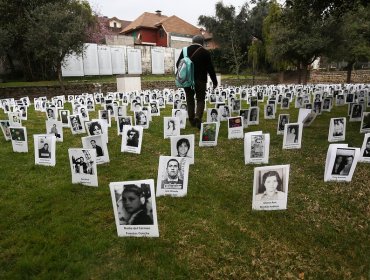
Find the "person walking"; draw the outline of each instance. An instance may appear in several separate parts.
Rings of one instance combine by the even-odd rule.
[[[189,57],[193,63],[194,67],[194,78],[195,84],[194,88],[189,87],[185,87],[186,98],[188,110],[189,121],[193,127],[194,126],[200,129],[201,128],[202,118],[205,106],[205,102],[207,78],[208,73],[213,83],[213,89],[215,89],[218,84],[214,68],[209,51],[204,48],[204,37],[201,35],[195,35],[192,39],[192,43],[187,49],[188,58]],[[184,57],[182,52],[181,52],[176,64],[177,68],[179,66],[180,60]],[[195,109],[195,96],[196,98],[196,112]]]

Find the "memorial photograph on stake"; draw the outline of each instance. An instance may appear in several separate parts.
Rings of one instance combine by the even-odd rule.
[[[47,134],[50,134],[55,136],[57,142],[63,142],[63,125],[61,121],[51,120],[46,120],[46,128]]]
[[[361,120],[360,132],[362,133],[366,133],[370,132],[370,112],[363,112]]]
[[[164,117],[163,119],[164,131],[164,139],[170,138],[171,136],[175,136],[180,135],[180,119],[176,117]]]
[[[14,152],[23,152],[27,153],[28,152],[28,148],[27,131],[26,127],[16,127],[10,126],[9,129],[10,129],[12,146]]]
[[[159,235],[154,187],[154,179],[148,179],[146,180],[116,182],[112,182],[109,184],[117,232],[118,236],[123,237],[159,237]]]
[[[277,165],[273,166],[256,167],[254,170],[253,193],[252,209],[257,210],[282,210],[287,209],[288,185],[289,181],[290,165]]]
[[[187,193],[188,179],[189,167],[189,163],[187,159],[183,157],[160,156],[159,161],[158,173],[157,182],[157,189],[156,196],[170,195],[173,196],[185,196]]]
[[[302,134],[303,127],[302,123],[288,123],[290,124],[285,124],[284,136],[283,141],[283,149],[299,149],[301,148]]]
[[[56,138],[54,135],[42,134],[34,134],[33,136],[34,140],[35,162],[35,164],[42,165],[51,166],[55,166],[56,162],[56,157],[55,153],[56,147]]]
[[[244,152],[245,164],[253,163],[258,164],[264,163],[267,164],[269,159],[270,133],[263,134],[261,130],[252,132],[245,133],[244,140]]]
[[[324,181],[342,181],[351,182],[353,174],[360,156],[360,149],[356,148],[348,147],[348,144],[330,144],[328,148],[325,167],[324,177]]]
[[[289,123],[289,119],[290,115],[288,114],[279,114],[278,121],[277,131],[277,135],[284,135],[285,124],[287,124]]]
[[[328,135],[328,142],[332,142],[345,141],[346,123],[346,118],[331,118],[330,121],[330,123]]]
[[[206,122],[201,124],[200,139],[199,144],[200,148],[202,146],[217,146],[217,140],[218,136],[219,124],[215,122]]]
[[[364,140],[361,148],[359,161],[362,162],[366,162],[370,163],[370,133],[366,133],[364,136]]]
[[[121,152],[126,152],[140,154],[141,152],[141,148],[143,137],[143,127],[141,126],[128,126],[128,125],[123,127],[122,137],[121,148]]]
[[[8,120],[0,120],[0,126],[2,130],[4,137],[4,138],[6,141],[10,141],[11,139],[11,137],[10,124]]]
[[[194,164],[194,156],[195,138],[194,134],[190,134],[192,135],[182,135],[170,137],[171,147],[171,156],[174,157],[181,157],[187,159],[188,163],[190,164]]]
[[[100,164],[107,163],[110,161],[109,156],[107,144],[104,140],[103,135],[101,134],[99,135],[95,135],[83,137],[81,138],[82,142],[82,145],[84,149],[95,149],[96,151],[96,164]]]
[[[239,116],[237,117],[229,117],[228,120],[228,139],[243,139],[244,134],[243,129],[243,121],[241,117]]]
[[[79,183],[84,185],[98,187],[97,167],[96,162],[96,150],[94,149],[72,148],[69,148],[68,151],[70,165],[72,178],[72,183],[75,184],[79,184]]]

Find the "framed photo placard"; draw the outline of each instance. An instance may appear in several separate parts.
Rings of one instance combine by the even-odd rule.
[[[109,184],[111,194],[113,209],[117,231],[118,236],[123,237],[159,237],[159,232],[157,219],[156,202],[154,188],[154,179],[148,179],[146,180],[129,181],[117,182],[113,182]]]

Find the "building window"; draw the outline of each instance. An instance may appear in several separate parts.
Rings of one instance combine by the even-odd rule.
[[[116,27],[117,29],[117,23],[115,22],[113,24],[115,29]]]

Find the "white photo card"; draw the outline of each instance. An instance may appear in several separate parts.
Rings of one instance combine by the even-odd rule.
[[[140,154],[143,136],[143,127],[141,126],[131,126],[125,125],[124,127],[123,125],[122,139],[121,148],[121,152],[126,152]]]
[[[364,136],[364,139],[361,150],[360,155],[359,161],[361,162],[365,162],[370,163],[370,133],[366,133]]]
[[[130,236],[135,237],[159,237],[159,232],[157,220],[156,202],[154,188],[154,179],[148,179],[145,180],[117,182],[113,182],[109,184],[111,195],[114,214],[118,236],[122,237],[126,237]]]
[[[56,148],[56,138],[54,135],[46,134],[35,134],[33,135],[34,141],[35,163],[35,164],[49,166],[55,166],[56,162],[56,156],[55,152]]]
[[[188,183],[189,163],[186,158],[182,157],[160,156],[159,161],[158,173],[157,182],[157,189],[156,196],[169,195],[179,197],[186,196],[187,192]]]
[[[324,181],[343,181],[350,182],[351,180],[356,166],[360,155],[360,148],[354,148],[348,147],[348,144],[330,144],[328,148],[325,167],[324,177]]]
[[[97,169],[96,162],[96,150],[94,149],[72,148],[69,148],[68,151],[70,164],[71,168],[72,182],[74,184],[81,184],[89,186],[93,186],[98,187]]]
[[[182,157],[187,159],[189,163],[190,164],[194,164],[195,137],[194,134],[190,134],[192,135],[184,135],[174,136],[170,137],[171,147],[171,156],[174,157]]]
[[[256,167],[254,170],[253,196],[252,209],[257,210],[280,210],[287,209],[288,185],[289,179],[290,165],[277,165],[273,166]]]
[[[245,164],[253,163],[260,164],[262,163],[267,164],[269,159],[270,133],[263,134],[261,130],[252,132],[245,133],[244,140],[244,152]]]
[[[284,134],[283,143],[283,149],[300,149],[301,147],[303,124],[301,123],[288,123],[290,124],[285,124]]]
[[[107,144],[102,134],[97,134],[99,135],[94,135],[81,138],[82,142],[82,145],[84,149],[95,149],[96,151],[96,164],[101,164],[110,162],[108,149]]]

